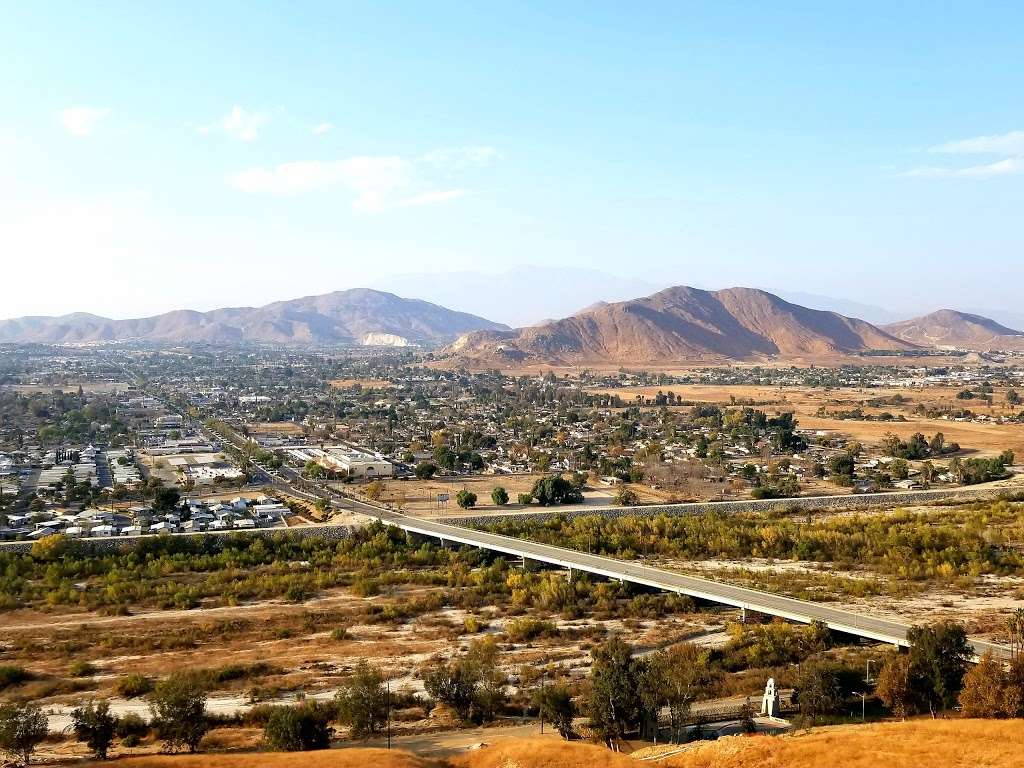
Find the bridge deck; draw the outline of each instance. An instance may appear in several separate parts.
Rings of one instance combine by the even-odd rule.
[[[906,647],[909,625],[783,596],[673,572],[640,564],[491,533],[473,530],[394,513],[375,510],[375,515],[383,522],[397,526],[409,532],[440,539],[444,541],[483,548],[491,551],[685,595],[703,600],[758,612],[802,623],[821,621],[833,630],[873,640]],[[970,640],[977,657],[989,651],[998,657],[1006,657],[1010,654],[1006,647],[980,640]]]

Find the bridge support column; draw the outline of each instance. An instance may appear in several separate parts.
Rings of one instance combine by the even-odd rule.
[[[746,621],[746,608],[745,606],[741,606],[741,612],[740,623],[745,625]]]

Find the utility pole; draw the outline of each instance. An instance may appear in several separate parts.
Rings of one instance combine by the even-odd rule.
[[[541,673],[541,686],[542,694],[540,698],[540,706],[539,710],[540,722],[540,732],[543,736],[544,730],[544,712],[545,692],[546,674],[547,670],[546,664]]]
[[[391,705],[390,680],[386,680],[386,721],[387,743],[387,749],[390,750],[392,741],[391,732]]]

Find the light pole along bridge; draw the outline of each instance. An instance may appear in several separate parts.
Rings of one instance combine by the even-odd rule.
[[[462,544],[566,569],[570,572],[579,571],[607,578],[685,595],[702,600],[769,615],[800,623],[822,622],[832,630],[859,637],[904,647],[908,646],[907,633],[910,625],[752,589],[687,575],[632,562],[432,521],[383,510],[359,503],[361,510],[384,523],[396,526],[408,532],[437,539],[444,543]],[[977,659],[987,652],[1005,660],[1011,654],[1006,646],[972,639],[970,643]]]

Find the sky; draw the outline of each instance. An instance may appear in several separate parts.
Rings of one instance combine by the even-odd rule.
[[[248,305],[384,282],[389,276],[470,271],[497,273],[526,264],[588,268],[654,284],[751,285],[843,297],[900,311],[949,307],[1019,309],[1024,257],[1024,3],[517,2],[513,3],[173,2],[0,2],[0,318],[86,311],[122,319],[177,309]],[[494,301],[515,301],[495,280]]]

